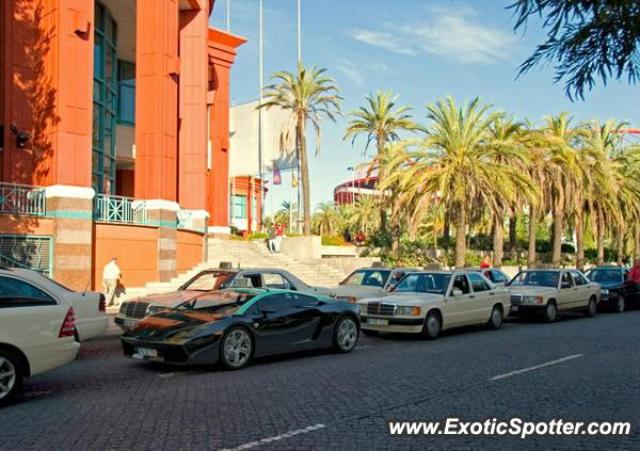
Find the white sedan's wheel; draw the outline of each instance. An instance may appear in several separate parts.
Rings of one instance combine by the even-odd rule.
[[[496,330],[501,328],[503,323],[503,314],[502,309],[498,306],[494,306],[491,313],[490,319],[488,325],[490,329]]]
[[[545,321],[550,323],[555,321],[557,317],[557,307],[555,303],[556,302],[551,301],[547,303],[547,304],[544,311],[544,317]]]
[[[593,296],[589,299],[587,307],[585,311],[585,315],[588,317],[593,317],[596,315],[597,311],[597,303],[596,299]]]
[[[442,326],[442,321],[439,314],[433,311],[427,315],[423,328],[422,333],[423,337],[433,340],[437,338],[440,334]]]
[[[19,388],[21,380],[21,375],[17,361],[13,355],[0,350],[0,405],[9,402],[15,395]]]

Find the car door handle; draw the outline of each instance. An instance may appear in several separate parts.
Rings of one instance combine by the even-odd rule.
[[[475,299],[475,295],[471,295],[470,294],[469,299]]]
[[[496,294],[493,292],[488,293],[491,295],[489,296],[493,296]]]

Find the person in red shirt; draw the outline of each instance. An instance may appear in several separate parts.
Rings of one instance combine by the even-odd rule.
[[[275,231],[274,248],[276,253],[279,253],[280,251],[282,240],[284,233],[284,225],[278,222],[275,226]]]
[[[631,270],[629,274],[629,280],[637,285],[640,285],[640,259],[636,259],[638,260],[635,260],[634,265]]]
[[[489,255],[485,255],[480,265],[481,270],[482,269],[486,269],[491,267],[491,264]]]

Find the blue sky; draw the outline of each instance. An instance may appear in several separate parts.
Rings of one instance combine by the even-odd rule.
[[[344,116],[337,124],[325,123],[320,154],[310,160],[312,203],[331,200],[334,186],[352,177],[346,167],[362,162],[363,140],[354,145],[342,139],[348,113],[362,104],[366,94],[379,89],[390,89],[399,95],[399,103],[412,107],[415,119],[425,124],[425,105],[448,95],[460,102],[478,96],[484,101],[521,119],[540,121],[544,115],[570,110],[577,120],[616,118],[640,127],[640,87],[615,81],[595,88],[584,101],[572,102],[565,96],[562,84],[553,84],[553,71],[549,68],[538,68],[516,80],[517,67],[544,37],[539,23],[530,22],[526,34],[512,32],[514,21],[510,10],[504,8],[511,0],[302,0],[303,58],[306,65],[326,67],[341,89]],[[231,0],[231,32],[245,37],[249,41],[240,48],[232,71],[231,94],[233,104],[258,98],[258,0]],[[264,0],[264,36],[265,82],[277,70],[294,70],[296,62],[296,0]],[[290,197],[286,176],[283,185],[274,189],[265,204],[266,214]],[[214,26],[226,28],[226,0],[217,0],[211,21]]]

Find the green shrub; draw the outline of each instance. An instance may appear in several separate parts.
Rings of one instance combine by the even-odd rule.
[[[343,246],[347,244],[342,236],[336,235],[323,235],[321,238],[321,243],[322,245],[331,246]]]

